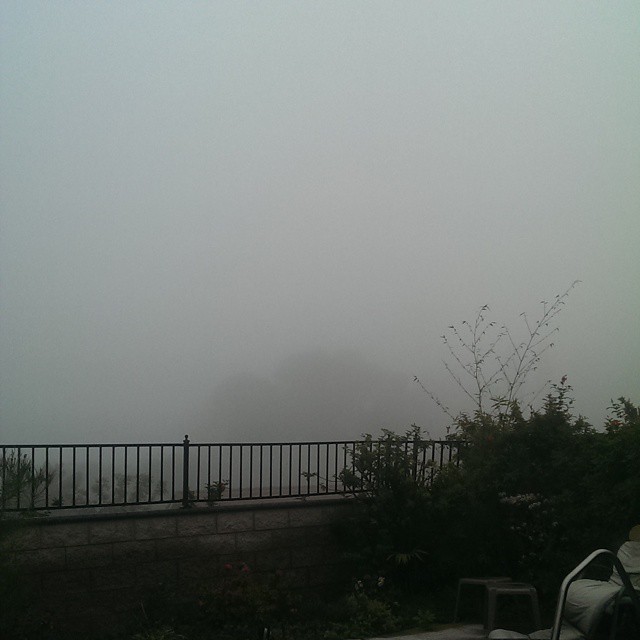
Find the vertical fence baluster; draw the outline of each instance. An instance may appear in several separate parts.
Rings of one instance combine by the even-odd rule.
[[[272,490],[273,488],[273,446],[271,443],[269,446],[269,496],[271,497],[273,494]]]
[[[325,463],[325,488],[324,492],[327,493],[329,492],[329,454],[330,456],[329,449],[329,443],[325,443],[325,454],[326,458]]]
[[[124,447],[124,491],[123,502],[126,504],[128,500],[128,447],[126,444]]]
[[[49,504],[49,487],[50,481],[49,458],[49,447],[47,446],[45,450],[45,480],[46,478],[45,485],[45,508],[48,508]]]
[[[164,465],[165,463],[164,458],[164,454],[165,446],[160,444],[160,488],[159,486],[160,494],[160,502],[164,502]]]
[[[4,513],[6,506],[6,492],[5,488],[6,480],[6,468],[7,464],[6,447],[2,446],[2,491],[0,495],[1,499],[1,509]]]
[[[298,484],[297,495],[302,495],[302,485],[301,487],[302,479],[302,445],[301,442],[298,446]]]
[[[239,446],[238,444],[239,452],[239,498],[242,498],[243,494],[243,451],[244,447],[241,443]]]
[[[253,448],[254,448],[252,444],[249,445],[249,498],[253,498]]]
[[[139,503],[140,501],[140,446],[136,444],[135,448],[136,452],[136,476],[135,497],[135,503]]]
[[[20,471],[21,463],[21,449],[19,446],[17,449],[16,472],[17,477],[20,477],[21,469]],[[21,492],[18,487],[18,489],[16,492],[16,509],[20,509],[20,497]]]
[[[220,487],[222,483],[222,468],[223,458],[222,449],[222,445],[218,445],[218,481],[219,485],[218,486]]]
[[[292,479],[293,457],[293,447],[291,443],[289,443],[289,466],[288,483],[289,487],[288,491],[288,495],[292,495]]]
[[[279,458],[278,481],[279,485],[278,488],[278,496],[282,497],[282,478],[283,456],[283,445],[279,443],[278,447],[279,451]]]
[[[101,505],[102,503],[102,487],[103,465],[103,446],[99,444],[98,451],[98,457],[99,455],[98,464],[99,469],[98,472],[98,504]]]
[[[115,469],[116,447],[112,445],[111,450],[111,504],[115,504]]]
[[[35,460],[35,447],[31,447],[31,485],[30,506],[33,510],[35,506],[35,465],[36,467]]]
[[[85,485],[86,497],[85,504],[89,506],[90,488],[90,470],[89,465],[90,447],[88,446],[86,447],[85,456],[86,454],[85,467],[86,478]]]
[[[171,448],[172,455],[171,456],[171,500],[174,501],[175,499],[175,474],[176,470],[175,466],[176,452],[176,445],[172,445]]]
[[[201,467],[201,445],[196,445],[197,456],[196,473],[196,497],[195,495],[196,500],[200,500],[200,489]]]
[[[310,489],[311,479],[310,475],[311,471],[311,444],[307,443],[307,473],[306,477],[307,485],[307,495],[311,494],[310,493]]]
[[[187,508],[190,506],[189,501],[189,443],[188,435],[185,435],[183,443],[183,476],[182,499],[182,508]]]
[[[233,445],[229,445],[229,495],[232,499],[232,493],[233,471]]]
[[[75,506],[76,502],[76,446],[72,446],[72,506]]]
[[[150,504],[153,501],[152,496],[152,455],[153,453],[151,444],[148,448],[148,491],[147,500]]]
[[[207,445],[207,499],[209,500],[211,497],[211,445]]]

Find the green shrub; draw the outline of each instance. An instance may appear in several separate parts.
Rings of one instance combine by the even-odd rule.
[[[452,438],[466,440],[459,467],[451,465],[437,475],[431,487],[422,476],[411,445],[421,434],[413,429],[402,437],[385,431],[377,441],[370,437],[355,451],[352,467],[344,476],[362,491],[354,517],[343,525],[341,541],[360,572],[386,574],[397,588],[440,588],[452,584],[463,575],[504,575],[534,583],[544,594],[553,598],[564,575],[594,548],[605,547],[615,550],[625,539],[629,528],[640,521],[640,475],[636,469],[640,455],[640,420],[636,406],[624,398],[613,404],[604,432],[594,430],[581,418],[572,417],[571,388],[564,379],[550,391],[541,408],[525,417],[515,402],[508,416],[480,412],[459,418]]]
[[[392,606],[388,603],[370,596],[363,592],[359,592],[348,595],[333,612],[333,617],[338,619],[338,621],[329,622],[328,627],[324,635],[325,640],[341,640],[345,638],[364,637],[387,633],[398,629],[398,620],[392,610]]]
[[[351,465],[341,473],[341,480],[355,491],[356,505],[351,516],[338,525],[337,532],[357,575],[384,575],[395,584],[415,582],[417,575],[428,560],[429,550],[425,543],[425,531],[429,529],[429,507],[431,499],[429,488],[430,464],[421,453],[424,442],[419,427],[414,427],[401,436],[386,430],[376,441],[368,434],[352,453]]]

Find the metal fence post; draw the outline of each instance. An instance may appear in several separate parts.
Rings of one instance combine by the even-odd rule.
[[[186,434],[183,443],[183,487],[182,508],[188,508],[191,506],[189,486],[189,446],[190,444],[188,436]]]

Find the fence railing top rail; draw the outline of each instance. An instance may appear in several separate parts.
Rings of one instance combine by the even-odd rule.
[[[190,446],[236,446],[287,446],[310,445],[330,445],[334,444],[341,445],[364,443],[370,442],[374,444],[378,443],[383,444],[387,441],[383,439],[376,439],[368,440],[364,438],[356,438],[344,440],[315,440],[293,441],[231,441],[211,442],[207,441],[199,442],[190,440],[186,443]],[[172,442],[120,442],[110,443],[106,442],[92,443],[81,443],[77,442],[63,443],[42,443],[36,444],[28,443],[14,444],[10,443],[4,444],[0,443],[0,449],[17,449],[75,447],[79,448],[94,447],[160,447],[183,446],[185,441],[174,441]],[[402,438],[401,442],[416,442],[422,444],[460,445],[466,442],[462,440],[442,440]]]

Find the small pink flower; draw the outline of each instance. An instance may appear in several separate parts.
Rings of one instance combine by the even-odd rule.
[[[243,563],[243,564],[240,571],[242,572],[240,573],[249,573],[250,571],[250,570],[249,566],[245,563]]]
[[[224,569],[227,571],[229,571],[233,568],[231,563],[227,563],[224,565]]]

